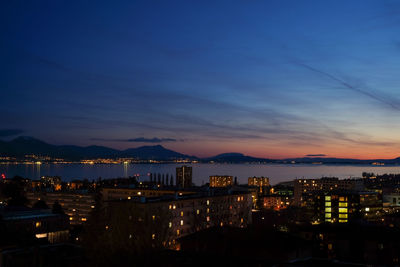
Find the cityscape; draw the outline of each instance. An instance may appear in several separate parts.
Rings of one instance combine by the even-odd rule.
[[[400,266],[400,0],[288,0],[240,1],[234,0],[170,1],[121,0],[111,1],[13,0],[0,3],[0,267],[23,267],[234,266],[324,266]]]

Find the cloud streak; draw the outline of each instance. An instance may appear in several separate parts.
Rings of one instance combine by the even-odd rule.
[[[0,137],[9,137],[19,135],[25,132],[23,131],[25,130],[17,129],[0,129]]]
[[[156,143],[171,142],[184,141],[171,138],[159,138],[155,137],[151,138],[139,137],[138,138],[126,139],[110,139],[94,138],[91,140],[96,141],[103,141],[122,142],[128,142],[147,143]]]
[[[400,111],[400,105],[399,103],[395,103],[380,96],[378,96],[372,93],[362,89],[356,87],[337,77],[327,72],[317,69],[306,64],[301,62],[293,62],[295,65],[300,66],[314,72],[324,76],[340,84],[348,89],[368,97],[384,104],[397,111]]]

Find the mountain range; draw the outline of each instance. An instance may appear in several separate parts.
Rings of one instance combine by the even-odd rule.
[[[134,158],[144,160],[160,160],[169,161],[179,159],[186,159],[197,160],[201,162],[232,163],[294,163],[309,164],[313,163],[334,164],[372,164],[376,162],[382,163],[386,165],[400,165],[400,157],[393,159],[381,159],[367,160],[339,158],[317,157],[290,158],[286,159],[272,159],[252,157],[239,153],[225,153],[217,155],[213,157],[201,158],[180,153],[167,149],[161,145],[145,146],[123,150],[119,150],[101,146],[88,146],[84,147],[71,145],[53,145],[32,137],[21,136],[9,141],[0,141],[0,156],[6,156],[22,158],[29,154],[74,160],[101,158]]]

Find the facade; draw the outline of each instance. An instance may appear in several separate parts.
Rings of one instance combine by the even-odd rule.
[[[263,197],[263,202],[262,207],[265,209],[271,209],[278,210],[286,208],[290,205],[290,197],[281,195],[274,194],[272,195],[267,195]]]
[[[270,186],[269,179],[268,177],[257,177],[253,176],[255,177],[249,177],[248,180],[248,186],[254,186],[261,187]]]
[[[106,213],[105,217],[114,218],[104,226],[107,231],[114,229],[125,229],[125,233],[127,240],[133,237],[138,239],[156,243],[169,247],[174,245],[176,239],[213,226],[220,226],[245,227],[251,223],[251,208],[252,204],[251,195],[247,192],[226,192],[211,195],[203,194],[196,194],[181,196],[143,197],[136,197],[129,200],[108,201],[104,203]]]
[[[45,201],[47,205],[51,208],[57,200],[60,205],[68,216],[71,225],[73,225],[85,223],[89,217],[90,213],[95,207],[95,194],[85,193],[63,192],[28,192],[27,197],[30,202],[30,205],[33,205],[36,201],[41,200]]]
[[[210,176],[210,187],[226,187],[233,186],[233,176]]]
[[[5,211],[0,210],[0,214],[2,218],[2,227],[4,231],[2,238],[6,239],[10,236],[10,241],[15,241],[15,236],[20,236],[26,238],[46,240],[50,243],[55,243],[67,241],[69,237],[69,226],[68,217],[63,214],[55,214],[50,211],[52,210],[34,210],[30,209],[22,210],[19,209],[15,210],[9,210]]]
[[[313,203],[317,221],[319,222],[342,223],[362,219],[369,221],[377,221],[381,219],[382,211],[382,202],[379,196],[376,192],[350,191],[340,190],[327,192],[322,192],[315,194]]]
[[[185,195],[194,193],[193,191],[189,191],[176,189],[172,188],[166,189],[161,188],[161,189],[138,188],[118,188],[113,187],[109,188],[102,188],[101,191],[102,198],[104,201],[113,200],[119,200],[130,199],[136,197],[159,197],[167,195]]]
[[[299,206],[304,206],[304,200],[303,195],[312,194],[317,191],[324,191],[329,192],[327,191],[346,190],[364,190],[364,185],[362,180],[350,179],[345,179],[341,180],[337,178],[322,178],[320,179],[296,179],[294,182],[294,205]]]
[[[180,167],[177,167],[176,170],[176,187],[181,188],[188,188],[192,187],[192,167],[184,166]]]

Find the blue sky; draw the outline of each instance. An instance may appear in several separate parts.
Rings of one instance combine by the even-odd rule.
[[[281,158],[309,154],[324,154],[337,157],[386,158],[399,156],[400,116],[400,1],[112,1],[3,1],[0,5],[0,84],[1,92],[0,105],[1,119],[0,136],[11,139],[17,133],[36,137],[55,144],[104,145],[120,149],[158,143],[180,152],[202,156],[234,151],[256,156]]]

